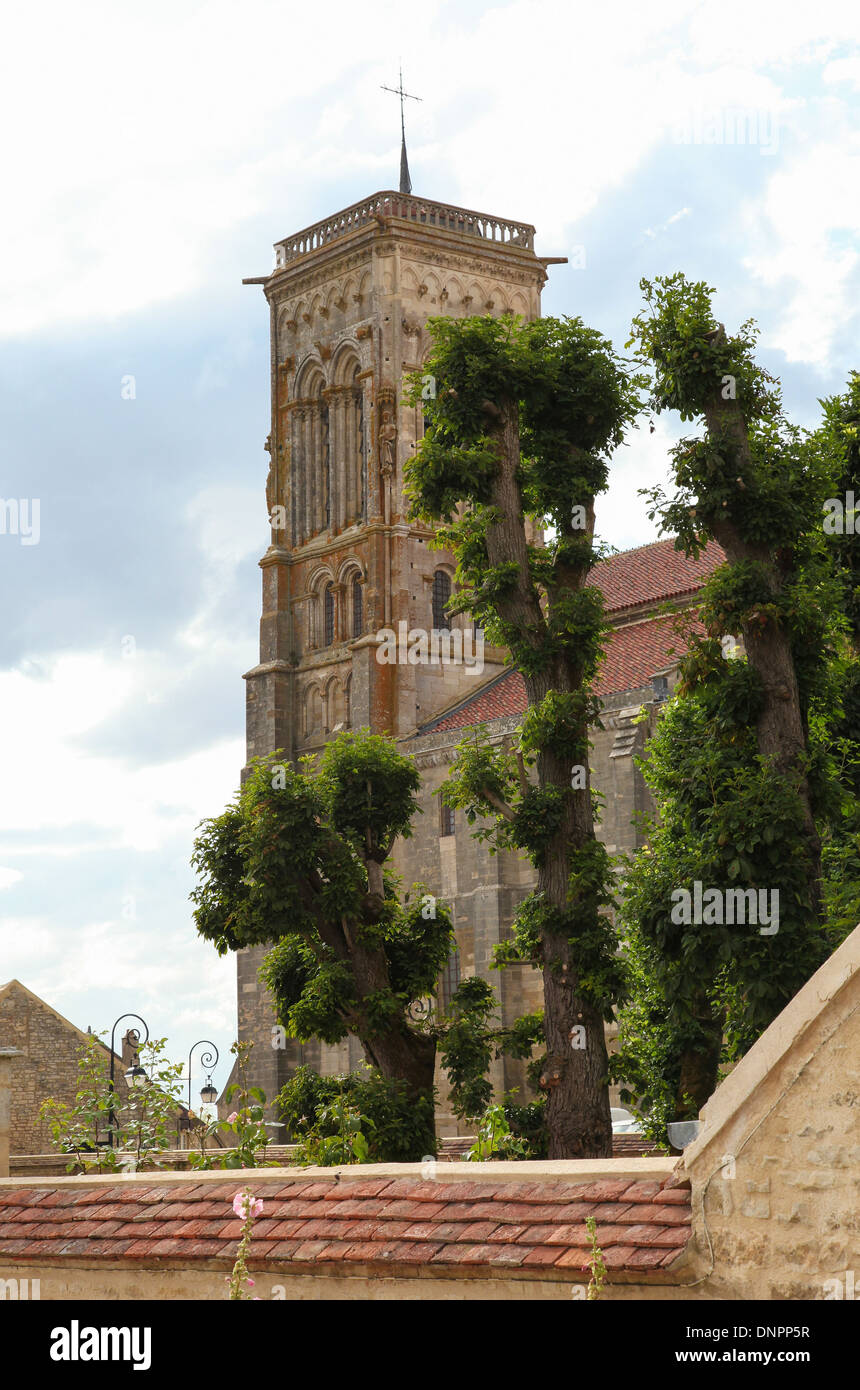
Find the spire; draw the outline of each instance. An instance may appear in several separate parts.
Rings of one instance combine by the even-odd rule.
[[[410,194],[412,190],[412,185],[409,171],[405,138],[405,131],[402,136],[400,167],[400,175],[399,192],[402,194]]]
[[[399,190],[401,194],[411,194],[412,186],[408,164],[405,135],[404,107],[403,106],[404,98],[423,100],[404,91],[402,79],[402,65],[399,70],[399,85],[397,89],[382,85],[381,89],[391,92],[399,96],[400,100],[401,128],[401,149]]]

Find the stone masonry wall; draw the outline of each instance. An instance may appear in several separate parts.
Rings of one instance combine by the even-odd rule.
[[[706,1230],[714,1249],[714,1267],[707,1284],[711,1297],[787,1300],[857,1299],[860,1294],[860,926],[799,993],[722,1084],[703,1110],[704,1131],[685,1155],[686,1171],[693,1181],[698,1277],[710,1270]]]
[[[10,1149],[12,1154],[38,1154],[51,1149],[49,1126],[39,1118],[39,1106],[49,1096],[72,1105],[76,1093],[78,1076],[77,1053],[86,1035],[14,980],[0,992],[0,1047],[16,1047],[23,1055],[11,1059],[10,1067],[11,1089],[11,1138]],[[117,1090],[123,1096],[125,1089],[121,1071],[118,1067]]]

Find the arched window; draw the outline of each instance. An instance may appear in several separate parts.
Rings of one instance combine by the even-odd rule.
[[[363,630],[363,596],[361,580],[359,575],[354,575],[352,582],[352,634],[354,638],[361,637]]]
[[[441,803],[440,837],[451,836],[455,834],[455,812],[453,808]]]
[[[323,645],[327,647],[333,644],[335,629],[335,602],[334,587],[332,583],[328,583],[325,588],[323,598],[324,602],[323,623]]]
[[[351,676],[347,676],[344,685],[344,706],[345,724],[347,728],[351,727],[352,722],[351,701]]]
[[[439,996],[440,1011],[444,1016],[449,1012],[452,998],[460,983],[460,969],[459,952],[455,945],[448,958],[440,979]]]
[[[451,580],[446,571],[440,569],[435,572],[433,580],[432,605],[433,630],[448,630],[450,626],[450,620],[445,610],[446,605],[451,595]]]
[[[311,686],[307,690],[305,698],[305,735],[309,736],[322,727],[322,703],[321,694],[317,686]]]
[[[328,733],[345,726],[343,704],[343,694],[341,685],[337,679],[332,679],[327,686],[325,696],[325,732]]]

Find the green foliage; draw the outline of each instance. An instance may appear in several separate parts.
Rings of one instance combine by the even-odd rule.
[[[539,1160],[548,1158],[548,1131],[546,1125],[546,1096],[542,1093],[534,1101],[523,1104],[516,1104],[509,1097],[505,1099],[504,1113],[511,1132],[517,1138],[523,1140],[527,1148],[527,1156],[533,1159]]]
[[[652,511],[689,555],[713,537],[725,544],[731,560],[712,575],[703,590],[700,615],[706,636],[693,636],[681,665],[676,699],[665,709],[642,770],[659,810],[659,823],[632,865],[625,890],[621,921],[632,990],[620,1021],[620,1049],[611,1069],[653,1136],[664,1140],[666,1121],[686,1115],[692,1098],[682,1095],[683,1059],[713,1057],[721,1036],[724,1064],[742,1054],[832,950],[859,900],[849,881],[858,851],[852,741],[839,719],[853,687],[845,647],[853,589],[821,527],[823,502],[852,471],[860,394],[855,375],[847,398],[824,402],[825,422],[815,433],[794,427],[782,414],[778,384],[752,360],[756,334],[750,322],[728,337],[713,314],[711,288],[678,275],[642,283],[647,310],[634,321],[632,341],[653,372],[652,407],[706,420],[705,438],[681,441],[673,453],[677,492],[669,499],[659,489],[650,494]],[[759,637],[787,643],[797,682],[797,708],[805,742],[778,766],[759,749],[759,729],[775,699],[794,699],[793,690],[767,681],[746,659],[724,660],[721,637],[742,634],[753,657]],[[779,931],[762,935],[755,926],[674,920],[672,893],[695,882],[721,891],[759,889],[779,892]],[[815,816],[823,844],[825,920],[820,910],[817,856],[809,818]]]
[[[109,1052],[99,1036],[91,1033],[77,1051],[78,1077],[74,1104],[70,1106],[54,1098],[45,1099],[40,1106],[39,1117],[49,1123],[53,1145],[57,1150],[74,1156],[67,1166],[67,1172],[107,1171],[118,1168],[118,1151],[106,1148],[111,1098],[109,1075]]]
[[[149,1077],[141,1087],[130,1087],[126,1095],[112,1091],[109,1073],[110,1054],[98,1036],[90,1034],[78,1050],[78,1083],[73,1106],[50,1097],[40,1105],[40,1117],[49,1121],[53,1143],[59,1151],[73,1156],[66,1169],[70,1172],[140,1171],[161,1166],[164,1152],[174,1146],[180,1097],[182,1065],[169,1062],[165,1055],[166,1039],[154,1039],[141,1048],[139,1057]],[[112,1128],[113,1145],[107,1145]]]
[[[736,384],[736,397],[745,415],[769,418],[779,410],[779,396],[775,381],[752,360],[758,332],[752,320],[745,322],[736,335],[729,337],[718,334],[719,325],[712,308],[713,289],[704,282],[689,282],[681,272],[667,277],[639,281],[647,309],[634,318],[628,347],[636,343],[641,361],[653,369],[651,404],[654,410],[676,409],[684,421],[701,415],[716,383],[730,377]]]
[[[322,756],[319,782],[331,824],[335,832],[380,862],[386,860],[396,837],[410,838],[412,818],[419,809],[416,793],[420,787],[420,775],[413,761],[399,753],[390,739],[362,731],[344,733],[327,744]]]
[[[538,891],[523,898],[516,912],[510,937],[494,947],[493,962],[500,967],[521,961],[544,966],[547,937],[564,937],[575,945],[578,970],[578,986],[582,994],[607,1021],[614,1020],[614,1007],[624,996],[626,988],[623,962],[618,953],[618,939],[611,920],[600,911],[612,902],[607,885],[610,873],[609,857],[600,841],[593,840],[571,856],[569,903],[564,910],[555,907]],[[561,969],[557,962],[550,968]]]
[[[833,486],[829,495],[841,502],[846,511],[842,531],[827,536],[827,546],[834,559],[837,576],[843,591],[842,603],[847,619],[855,652],[860,653],[860,536],[860,372],[854,370],[849,375],[846,390],[842,395],[822,400],[823,420],[815,439],[821,450],[833,460]],[[848,515],[848,493],[853,493],[855,501],[853,518]],[[847,523],[853,519],[853,529]]]
[[[599,1298],[604,1287],[607,1269],[603,1252],[597,1241],[597,1232],[596,1219],[592,1216],[588,1216],[585,1222],[586,1228],[591,1244],[591,1251],[585,1267],[589,1270],[590,1275],[586,1295],[586,1301],[595,1301]]]
[[[358,1036],[385,1069],[386,1055],[401,1058],[410,1050],[432,1086],[432,1056],[426,1047],[431,1034],[410,1012],[415,1001],[433,995],[454,937],[446,908],[416,885],[401,900],[396,882],[385,866],[395,838],[409,836],[420,778],[412,760],[399,754],[391,740],[362,731],[340,735],[326,746],[317,768],[306,761],[297,770],[280,754],[255,762],[234,806],[201,828],[192,858],[200,881],[192,894],[198,930],[221,951],[258,943],[271,945],[260,974],[276,999],[278,1016],[287,1036],[336,1043],[351,1033]]]
[[[413,1162],[436,1154],[433,1097],[422,1098],[417,1102],[403,1082],[387,1080],[375,1069],[362,1065],[357,1071],[337,1076],[320,1076],[306,1066],[300,1067],[278,1095],[279,1112],[291,1136],[306,1144],[309,1140],[317,1157],[307,1161],[321,1162],[320,1153],[334,1153],[344,1137],[361,1133],[366,1141],[366,1155],[361,1160],[356,1157],[332,1158],[330,1162]],[[358,1116],[358,1128],[343,1128],[341,1115],[351,1115],[350,1126]],[[325,1140],[335,1140],[336,1144],[325,1146]]]
[[[266,1097],[262,1090],[249,1084],[248,1073],[253,1042],[235,1042],[230,1051],[235,1056],[238,1080],[224,1091],[224,1101],[237,1106],[221,1125],[220,1130],[235,1137],[229,1152],[217,1156],[218,1167],[227,1169],[248,1168],[265,1165],[265,1151],[270,1139],[264,1120]],[[208,1166],[200,1163],[192,1163],[194,1167]]]
[[[492,1086],[487,1076],[492,1056],[493,1033],[488,1025],[496,1006],[495,996],[490,984],[476,976],[462,981],[451,1000],[447,1024],[439,1042],[439,1053],[451,1084],[450,1101],[454,1113],[463,1118],[475,1118],[486,1109],[492,1094]]]
[[[138,1171],[162,1166],[161,1155],[176,1144],[177,1111],[181,1104],[181,1080],[183,1069],[182,1063],[171,1063],[165,1055],[167,1039],[150,1039],[140,1050],[140,1062],[147,1074],[147,1080],[143,1085],[130,1087],[125,1104],[118,1110],[119,1128],[115,1143],[119,1150],[120,1165],[128,1170]]]
[[[294,1162],[301,1166],[335,1166],[370,1162],[370,1151],[367,1134],[372,1135],[374,1124],[368,1115],[364,1115],[341,1095],[317,1110],[314,1124],[309,1128],[294,1157]]]
[[[589,725],[599,726],[599,702],[593,694],[585,690],[565,691],[550,690],[541,702],[528,708],[524,717],[521,732],[521,744],[523,752],[527,757],[535,756],[540,750],[551,748],[558,757],[573,765],[587,764],[590,745],[585,731]]]
[[[543,319],[533,323],[487,317],[462,320],[432,319],[429,325],[435,342],[425,368],[439,383],[435,399],[422,403],[431,424],[407,468],[407,489],[414,515],[442,524],[435,539],[457,553],[458,609],[468,609],[491,640],[507,645],[524,675],[548,670],[559,655],[572,662],[585,678],[592,674],[601,650],[602,619],[600,590],[582,588],[581,581],[598,555],[590,533],[573,523],[573,507],[587,508],[606,484],[608,458],[638,411],[640,382],[627,373],[608,342],[577,319]],[[516,404],[520,456],[518,479],[524,512],[555,530],[545,545],[525,543],[530,583],[550,597],[541,629],[509,619],[502,601],[520,580],[519,563],[513,555],[491,561],[487,548],[488,534],[501,518],[489,501],[499,462],[486,405]],[[421,376],[413,378],[411,400],[421,399]]]
[[[722,661],[722,670],[703,668],[701,652],[695,644],[681,670],[698,672],[683,696],[668,703],[640,766],[660,811],[660,822],[650,827],[649,844],[638,853],[626,877],[621,913],[624,952],[631,981],[630,1000],[621,1013],[619,1054],[610,1062],[613,1079],[624,1084],[622,1099],[635,1105],[650,1137],[665,1143],[665,1124],[675,1117],[681,1054],[706,1046],[701,998],[709,999],[711,1019],[723,1019],[725,1064],[745,1051],[860,918],[860,835],[839,837],[826,827],[824,854],[826,917],[821,923],[811,905],[802,810],[794,786],[757,753],[754,721],[737,692],[745,690],[744,660]],[[778,889],[780,927],[775,935],[761,935],[755,926],[672,921],[673,891],[695,881],[720,889]],[[837,826],[857,815],[851,794],[836,796]],[[812,724],[817,740],[827,738],[827,721]],[[715,704],[728,692],[719,720],[714,717]]]
[[[497,458],[488,433],[484,403],[509,397],[521,403],[520,427],[523,440],[523,482],[532,510],[567,524],[571,490],[588,497],[605,486],[606,454],[621,441],[625,423],[635,415],[637,397],[607,341],[577,319],[544,319],[525,324],[513,317],[479,317],[462,320],[435,318],[427,323],[435,343],[427,368],[442,385],[434,401],[421,401],[421,376],[414,377],[410,399],[426,410],[431,428],[410,476],[411,495],[436,517],[451,516],[462,499],[487,503]],[[576,471],[571,476],[569,451],[574,445]]]
[[[510,1160],[521,1160],[533,1157],[526,1139],[517,1135],[511,1130],[506,1113],[505,1105],[501,1103],[486,1108],[480,1120],[476,1139],[466,1156],[467,1161]]]

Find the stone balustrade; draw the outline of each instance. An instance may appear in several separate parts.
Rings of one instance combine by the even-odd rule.
[[[379,218],[397,218],[436,228],[444,229],[533,252],[535,230],[533,226],[514,222],[454,206],[391,191],[382,191],[275,244],[276,269],[281,269],[297,258],[316,250]]]

